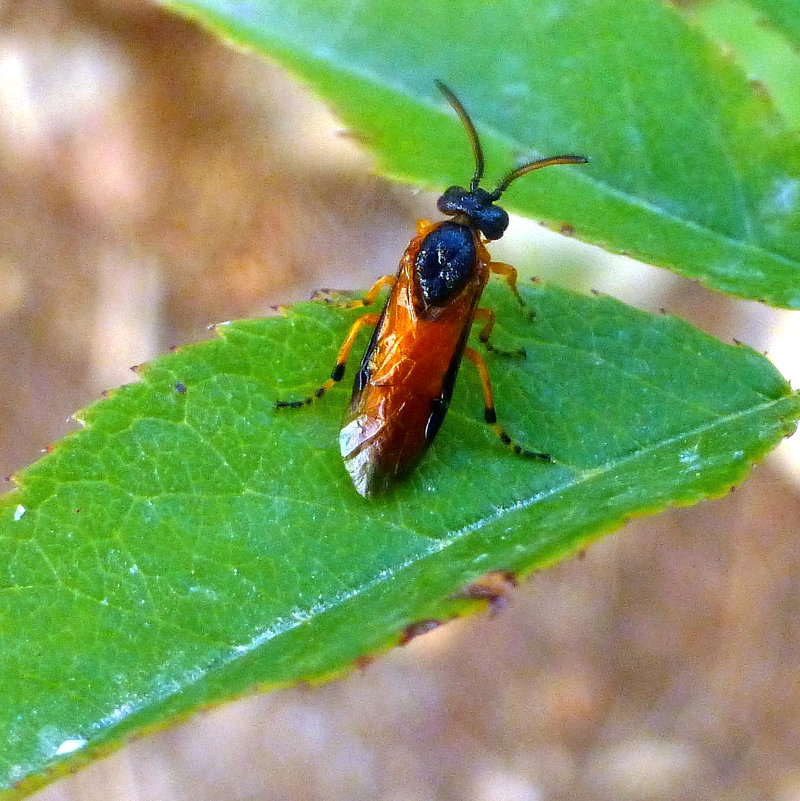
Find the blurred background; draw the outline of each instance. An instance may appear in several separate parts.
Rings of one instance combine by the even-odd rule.
[[[36,801],[217,801],[360,801],[657,801],[695,799],[800,801],[800,552],[797,545],[798,481],[787,442],[740,489],[723,499],[633,522],[577,559],[537,575],[513,593],[506,609],[446,626],[332,684],[246,698],[143,738],[36,795]],[[44,447],[75,427],[69,416],[109,387],[135,380],[128,368],[181,343],[207,338],[209,323],[266,314],[274,304],[306,299],[316,287],[365,288],[379,275],[393,271],[419,217],[434,214],[435,188],[393,185],[371,173],[372,161],[318,101],[277,66],[225,48],[188,24],[136,0],[0,0],[0,475],[8,475],[37,458]],[[797,386],[798,316],[723,298],[690,282],[550,233],[532,222],[514,219],[508,236],[492,248],[495,257],[577,289],[596,288],[646,309],[666,308],[725,340],[735,337],[768,354]],[[472,168],[465,142],[465,179]]]

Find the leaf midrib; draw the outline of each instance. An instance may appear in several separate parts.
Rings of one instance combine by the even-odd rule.
[[[207,667],[194,667],[188,682],[184,676],[179,690],[150,693],[150,703],[157,704],[205,680],[209,674],[223,669],[242,657],[309,622],[316,621],[322,616],[390,581],[405,570],[417,567],[427,559],[438,555],[470,534],[512,513],[518,512],[556,496],[605,477],[623,466],[629,465],[662,449],[713,431],[730,423],[756,415],[786,401],[791,396],[787,395],[725,416],[697,426],[676,436],[663,440],[604,463],[601,467],[584,470],[576,473],[568,480],[523,500],[496,509],[494,513],[469,523],[442,539],[431,540],[429,548],[398,564],[380,571],[369,579],[348,590],[337,593],[333,599],[279,619],[267,628],[253,636],[247,644],[231,646],[229,653],[213,657]],[[90,732],[99,731],[115,716],[112,712],[91,728]],[[140,714],[148,705],[147,699],[142,699],[131,714]],[[422,538],[423,534],[403,529]],[[664,502],[656,508],[665,508],[669,502]],[[650,512],[656,507],[648,506]]]

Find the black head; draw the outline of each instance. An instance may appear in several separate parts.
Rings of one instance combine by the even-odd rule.
[[[508,213],[495,203],[514,180],[531,171],[556,164],[582,164],[588,161],[585,157],[572,155],[562,155],[540,159],[522,165],[509,172],[492,192],[488,192],[479,186],[484,170],[484,158],[477,132],[471,119],[456,95],[442,82],[436,81],[437,86],[458,115],[466,129],[475,159],[476,168],[469,189],[457,186],[450,186],[438,200],[437,206],[442,213],[451,216],[478,230],[489,240],[494,240],[502,237],[509,223]]]
[[[492,194],[479,187],[473,190],[468,190],[457,185],[446,189],[436,204],[440,212],[447,215],[462,215],[468,219],[471,226],[478,229],[489,240],[499,239],[504,233],[509,223],[508,213],[502,208],[494,204],[495,199]]]

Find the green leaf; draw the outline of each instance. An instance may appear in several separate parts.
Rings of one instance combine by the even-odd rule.
[[[0,652],[0,797],[17,797],[135,732],[260,685],[273,687],[337,673],[361,656],[395,643],[406,625],[467,611],[452,595],[488,570],[527,571],[548,564],[633,516],[723,493],[795,426],[800,400],[765,359],[746,347],[723,345],[675,318],[641,313],[605,297],[583,297],[548,286],[522,290],[528,307],[521,310],[503,285],[489,287],[486,299],[498,310],[497,346],[525,346],[527,359],[489,355],[501,420],[513,435],[556,458],[554,465],[525,460],[506,450],[482,421],[479,382],[468,365],[460,374],[450,415],[418,470],[390,495],[367,502],[353,490],[338,453],[337,434],[349,389],[341,384],[322,401],[300,410],[276,410],[275,399],[305,396],[329,373],[339,342],[358,313],[315,303],[298,305],[281,317],[223,324],[216,340],[182,348],[139,370],[142,382],[120,388],[80,415],[85,425],[16,479],[20,487],[0,501],[2,648]]]
[[[760,9],[765,19],[783,31],[793,41],[796,46],[800,44],[800,3],[796,0],[751,0],[752,4]]]
[[[313,86],[378,157],[385,173],[435,187],[466,181],[471,172],[468,147],[458,121],[437,94],[433,80],[440,77],[459,93],[474,118],[487,150],[490,179],[501,174],[519,156],[574,152],[591,157],[587,167],[554,169],[518,182],[506,195],[510,209],[558,226],[569,223],[579,237],[691,276],[718,290],[800,309],[800,142],[770,105],[719,49],[659,0],[577,0],[568,4],[549,1],[507,0],[500,6],[477,0],[389,3],[378,0],[357,0],[344,6],[337,0],[247,0],[178,0],[164,4],[203,23],[228,40],[278,59]]]
[[[720,41],[732,52],[737,62],[770,96],[791,127],[796,131],[800,130],[800,32],[800,4],[797,0],[784,4],[768,0],[764,2],[737,0],[711,0],[684,7],[684,11],[711,37]],[[793,35],[790,30],[784,35],[783,19],[793,19],[796,30]],[[793,16],[788,14],[790,5],[794,6]]]

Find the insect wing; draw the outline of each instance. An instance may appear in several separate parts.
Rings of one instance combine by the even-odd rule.
[[[469,333],[476,305],[488,277],[488,269],[483,259],[479,259],[474,279],[457,296],[441,307],[425,307],[420,301],[412,267],[420,240],[415,240],[406,251],[397,280],[358,372],[349,411],[340,434],[340,451],[356,488],[364,497],[380,492],[415,466],[436,434],[446,412]]]

